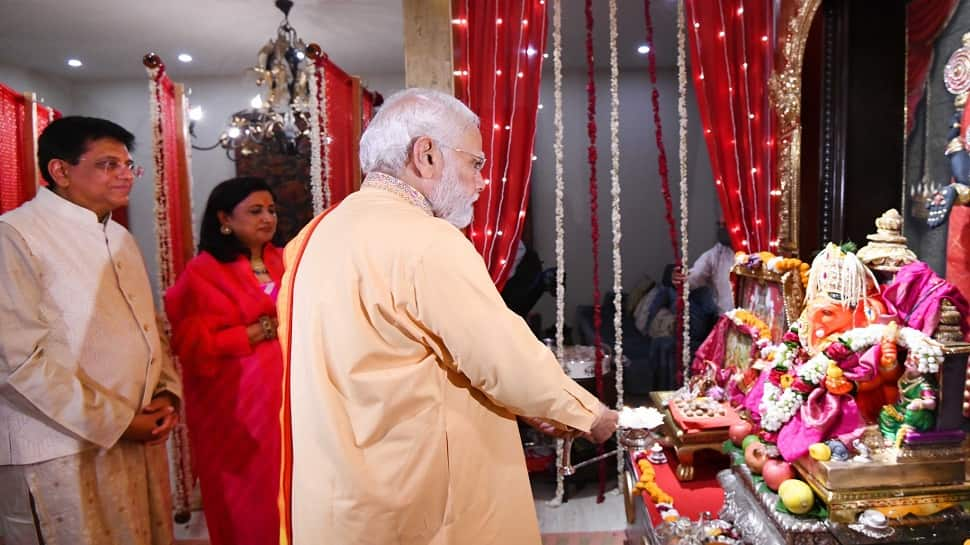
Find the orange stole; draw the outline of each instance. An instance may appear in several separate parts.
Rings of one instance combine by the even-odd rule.
[[[317,216],[308,224],[286,245],[283,258],[284,272],[277,301],[279,322],[278,327],[278,336],[281,346],[283,361],[283,395],[280,416],[282,439],[281,444],[282,460],[280,472],[280,490],[278,500],[281,523],[279,545],[291,545],[293,532],[291,503],[293,450],[290,393],[290,359],[292,310],[293,306],[293,288],[297,270],[311,235],[323,218],[337,206],[334,205]]]

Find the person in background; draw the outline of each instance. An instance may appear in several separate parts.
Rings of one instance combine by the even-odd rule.
[[[0,525],[5,545],[71,544],[76,545],[170,545],[173,540],[172,510],[165,442],[176,421],[181,385],[156,324],[153,297],[143,260],[132,234],[110,218],[113,210],[128,204],[131,188],[142,171],[130,158],[134,135],[109,120],[73,116],[53,121],[38,139],[38,161],[46,186],[30,201],[0,217],[0,387]]]
[[[719,217],[717,225],[717,243],[698,257],[693,266],[688,271],[686,278],[691,290],[703,287],[709,287],[718,310],[722,314],[734,308],[734,299],[730,277],[730,271],[734,264],[735,252],[732,248],[730,236],[723,219]],[[679,267],[674,270],[673,277],[673,284],[678,287],[683,284],[685,276]]]
[[[284,457],[282,501],[287,542],[293,545],[350,544],[449,545],[499,544],[538,545],[541,539],[515,415],[544,420],[551,427],[581,431],[600,443],[614,434],[618,415],[565,375],[552,353],[502,301],[479,254],[460,230],[471,222],[474,202],[485,185],[481,172],[485,162],[477,116],[452,96],[414,87],[391,96],[369,124],[359,144],[362,169],[367,175],[360,189],[310,224],[287,246],[279,328],[288,360],[284,385]]]
[[[200,228],[199,252],[165,295],[165,305],[172,327],[172,344],[182,364],[185,384],[186,415],[194,466],[199,477],[202,502],[212,545],[262,545],[277,543],[279,531],[277,500],[280,462],[280,435],[279,416],[282,386],[282,358],[277,336],[276,299],[283,271],[281,250],[273,244],[277,223],[274,197],[265,180],[243,176],[225,181],[215,187],[209,197]]]

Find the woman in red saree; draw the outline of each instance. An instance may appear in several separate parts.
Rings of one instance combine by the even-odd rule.
[[[278,542],[279,518],[276,502],[279,483],[280,451],[279,415],[281,402],[282,356],[276,334],[277,318],[275,301],[283,271],[281,250],[273,244],[277,223],[274,198],[268,185],[260,178],[236,178],[220,183],[210,195],[200,229],[199,254],[190,261],[174,286],[165,293],[165,307],[172,326],[172,345],[182,364],[185,408],[194,468],[199,477],[205,516],[212,545],[264,545]]]

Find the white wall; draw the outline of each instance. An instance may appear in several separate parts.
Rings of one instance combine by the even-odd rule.
[[[0,82],[13,90],[21,93],[32,92],[37,96],[38,100],[60,111],[66,115],[73,114],[73,85],[69,80],[52,76],[15,66],[0,63]]]
[[[148,96],[148,78],[138,80],[79,82],[73,85],[73,110],[67,113],[107,118],[118,123],[136,135],[136,148],[133,154],[134,160],[145,167],[145,174],[132,191],[129,209],[130,228],[144,256],[153,287],[157,291],[157,258],[155,250],[152,142]],[[191,91],[190,104],[203,106],[204,118],[195,124],[196,144],[202,146],[213,145],[227,123],[231,113],[249,107],[249,101],[259,91],[250,77],[224,77],[193,78],[182,81]],[[209,193],[216,184],[235,175],[235,167],[221,147],[206,151],[193,150],[191,161],[192,178],[193,226],[196,233]],[[404,74],[379,74],[365,78],[369,87],[386,95],[404,86]]]
[[[622,228],[621,249],[624,288],[630,290],[645,273],[659,282],[665,265],[673,260],[660,184],[649,78],[644,71],[621,71],[619,83],[620,109],[620,170]],[[586,72],[564,73],[563,92],[565,214],[566,324],[574,324],[576,305],[592,304],[592,251],[589,209],[586,121]],[[545,73],[542,81],[541,100],[544,107],[539,113],[531,201],[536,249],[546,268],[555,266],[554,164],[553,160],[554,116],[553,79],[551,73]],[[719,211],[706,149],[699,128],[699,119],[694,98],[691,92],[688,97],[689,257],[691,261],[714,243],[716,221]],[[609,73],[601,72],[596,77],[599,204],[601,293],[612,288],[611,196],[610,192]],[[658,76],[661,115],[675,218],[679,225],[679,179],[677,93],[676,71],[660,69]],[[544,326],[555,324],[554,298],[545,295],[535,310],[542,313]]]

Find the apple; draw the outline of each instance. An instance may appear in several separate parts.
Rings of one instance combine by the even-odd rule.
[[[745,461],[752,473],[761,474],[764,465],[768,459],[764,444],[759,441],[754,441],[749,443],[745,450]]]
[[[814,505],[814,495],[811,489],[805,482],[798,479],[789,479],[781,483],[778,489],[778,494],[786,508],[793,513],[798,514],[804,514],[811,510]]]
[[[741,443],[741,447],[746,450],[749,445],[753,442],[760,442],[760,438],[757,435],[751,434],[744,437]]]
[[[762,475],[767,486],[773,491],[777,491],[781,483],[795,476],[790,463],[783,460],[773,459],[769,459],[764,464],[762,470]]]
[[[751,434],[753,430],[753,426],[748,420],[740,420],[729,426],[729,438],[736,446],[741,446],[744,438]]]

